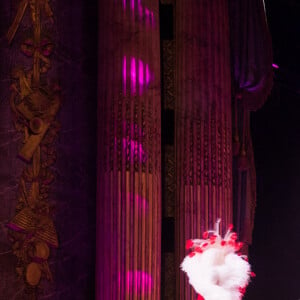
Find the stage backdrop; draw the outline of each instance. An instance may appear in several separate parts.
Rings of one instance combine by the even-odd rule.
[[[97,229],[96,300],[109,299],[160,299],[161,231],[161,123],[160,68],[158,1],[125,1],[101,1],[99,9],[98,90],[98,151],[97,164],[98,168],[97,187]]]
[[[96,101],[91,99],[96,99],[97,55],[97,43],[95,38],[97,30],[97,12],[95,8],[95,2],[73,1],[49,1],[54,14],[52,23],[48,23],[46,27],[52,30],[47,33],[53,43],[54,47],[51,57],[51,67],[49,76],[57,81],[61,88],[62,104],[56,120],[62,125],[59,134],[55,141],[56,161],[52,170],[56,176],[49,192],[49,198],[54,208],[53,217],[58,235],[59,245],[58,250],[52,249],[49,259],[49,267],[53,276],[52,283],[45,280],[41,283],[38,292],[38,299],[74,299],[78,300],[87,299],[93,299],[94,283],[95,240],[96,156]],[[13,123],[13,117],[9,103],[12,68],[26,66],[32,60],[21,53],[20,46],[31,31],[29,24],[30,16],[28,11],[10,47],[5,36],[16,14],[20,0],[0,2],[0,34],[1,38],[0,55],[0,188],[1,192],[0,201],[1,205],[0,220],[0,299],[26,299],[24,280],[18,276],[16,269],[18,261],[13,254],[12,244],[8,239],[8,231],[5,225],[14,217],[16,210],[19,179],[26,164],[17,157],[23,138],[22,134],[17,132]]]

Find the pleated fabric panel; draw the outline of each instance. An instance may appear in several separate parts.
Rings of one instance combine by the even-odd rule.
[[[158,2],[151,0],[144,1],[136,0],[117,0],[113,1],[100,1],[99,14],[99,59],[98,128],[98,152],[97,231],[96,300],[127,300],[152,299],[160,299],[161,229],[161,109],[160,84],[160,59],[159,36]]]
[[[232,222],[232,145],[231,102],[231,87],[229,33],[227,0],[210,1],[182,0],[176,0],[177,21],[176,25],[177,57],[177,79],[176,120],[175,124],[176,138],[175,146],[176,150],[177,194],[176,234],[177,264],[178,268],[177,277],[177,299],[197,299],[197,295],[190,287],[184,274],[179,270],[179,266],[185,255],[185,240],[193,238],[200,238],[205,230],[212,229],[216,220],[221,217],[223,233],[228,224]]]

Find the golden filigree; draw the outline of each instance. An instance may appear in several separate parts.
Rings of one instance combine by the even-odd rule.
[[[18,258],[17,272],[24,280],[28,287],[27,291],[32,299],[36,299],[36,288],[43,277],[52,280],[52,276],[48,263],[51,247],[58,247],[58,239],[52,216],[52,208],[48,201],[49,187],[55,177],[50,167],[55,163],[56,155],[54,142],[60,128],[56,116],[61,104],[60,89],[56,86],[41,84],[41,77],[45,76],[51,65],[50,56],[54,46],[49,37],[43,37],[41,30],[42,14],[53,21],[53,13],[48,0],[21,0],[17,12],[12,24],[7,33],[8,43],[12,42],[22,21],[24,14],[29,10],[32,26],[32,37],[27,37],[21,45],[21,52],[28,57],[32,57],[32,68],[28,70],[22,67],[16,67],[12,73],[12,77],[10,105],[12,110],[16,130],[23,133],[23,143],[17,156],[26,162],[20,179],[17,196],[16,214],[7,225],[10,230],[9,235],[14,253]]]

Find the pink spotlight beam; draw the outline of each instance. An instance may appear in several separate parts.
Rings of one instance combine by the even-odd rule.
[[[136,92],[136,62],[135,58],[131,58],[131,89],[133,94],[137,93]]]
[[[134,158],[138,159],[139,162],[143,163],[147,161],[147,154],[145,150],[143,148],[142,144],[133,139],[131,139],[128,137],[122,139],[123,150],[124,150],[129,160],[133,162],[136,159]]]
[[[139,85],[143,86],[144,84],[144,70],[143,63],[140,59],[138,62],[139,66],[139,75],[138,73],[139,81]]]
[[[140,59],[138,62],[138,74],[139,90],[139,94],[141,95],[143,91],[144,83],[144,65],[142,61]]]
[[[126,68],[127,70],[126,56],[124,56],[123,59],[123,92],[125,96],[126,93]]]
[[[136,271],[128,271],[126,274],[126,284],[129,292],[133,291],[138,294],[141,294],[145,292],[145,290],[151,292],[151,291],[153,287],[153,280],[151,275],[146,272],[138,270],[134,270]]]
[[[151,77],[150,73],[149,66],[150,65],[146,64],[146,85],[149,85]]]
[[[135,7],[135,0],[131,0],[131,4],[130,7],[131,5],[131,10],[134,11]]]

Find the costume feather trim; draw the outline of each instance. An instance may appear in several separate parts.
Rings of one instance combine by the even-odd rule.
[[[219,234],[219,227],[220,219],[216,223],[216,229],[204,232],[203,239],[198,239],[188,240],[186,244],[186,249],[192,251],[184,259],[181,265],[181,269],[187,274],[190,283],[199,295],[198,299],[202,297],[206,300],[238,300],[242,299],[245,290],[250,280],[250,277],[254,275],[248,262],[247,256],[236,253],[242,248],[242,243],[237,241],[237,234],[232,231],[232,225],[230,225],[226,234],[223,239]]]

